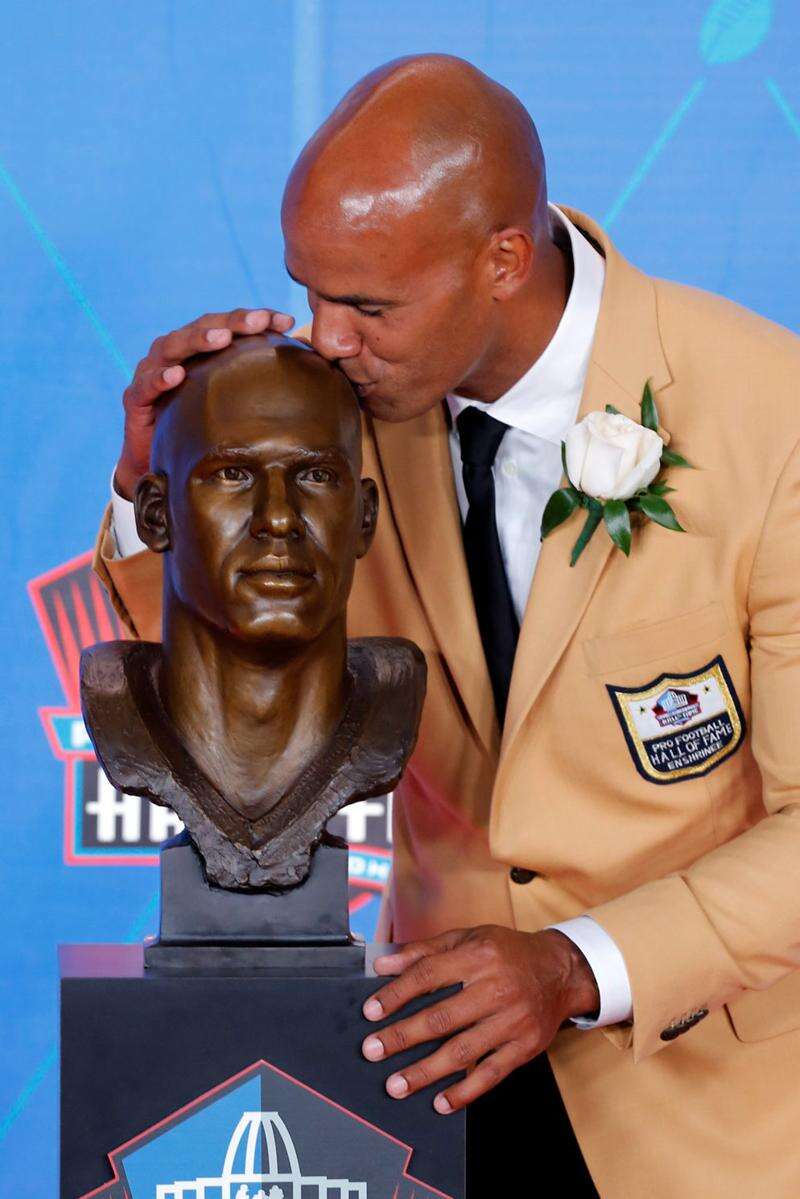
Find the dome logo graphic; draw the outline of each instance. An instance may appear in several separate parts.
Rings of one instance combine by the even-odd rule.
[[[212,1194],[228,1199],[292,1199],[296,1196],[325,1196],[334,1199],[367,1199],[366,1183],[322,1177],[306,1177],[302,1175],[296,1149],[285,1123],[278,1112],[244,1112],[230,1139],[220,1177],[199,1179],[157,1185],[155,1199],[203,1199]]]
[[[81,1199],[434,1199],[451,1198],[408,1173],[413,1149],[268,1062],[259,1061],[201,1096],[109,1154],[114,1179],[85,1195]]]

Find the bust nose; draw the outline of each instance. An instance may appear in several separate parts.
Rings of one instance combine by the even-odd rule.
[[[285,474],[280,470],[276,469],[268,472],[266,477],[254,491],[255,501],[250,527],[251,536],[257,539],[275,538],[279,540],[296,539],[304,534],[305,528],[299,512],[292,502]]]

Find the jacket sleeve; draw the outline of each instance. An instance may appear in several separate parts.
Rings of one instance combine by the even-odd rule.
[[[154,641],[161,641],[162,571],[161,555],[148,550],[123,558],[116,558],[116,547],[111,529],[112,510],[110,503],[104,514],[95,547],[93,568],[106,589],[114,608],[133,637]]]
[[[751,747],[762,776],[764,818],[742,834],[699,859],[684,872],[654,881],[589,911],[616,941],[627,964],[633,995],[633,1025],[631,1031],[618,1030],[618,1044],[631,1043],[637,1060],[667,1046],[675,1028],[748,992],[765,990],[800,967],[800,589],[800,444],[794,448],[776,484],[761,531],[748,586],[751,680]]]

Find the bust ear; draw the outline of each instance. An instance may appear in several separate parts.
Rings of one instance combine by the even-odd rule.
[[[365,477],[361,482],[362,504],[362,519],[357,554],[357,558],[363,557],[370,547],[375,533],[378,513],[379,501],[377,486],[374,480]]]
[[[137,531],[140,538],[150,550],[161,554],[170,548],[170,543],[167,507],[167,477],[162,474],[148,473],[141,477],[137,485],[134,497],[134,501]]]

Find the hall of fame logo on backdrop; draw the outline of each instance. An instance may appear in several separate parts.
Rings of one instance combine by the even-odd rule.
[[[91,550],[29,582],[30,597],[64,695],[64,705],[38,709],[53,756],[64,764],[64,858],[67,864],[77,866],[157,866],[159,843],[181,831],[183,825],[170,810],[114,788],[99,766],[81,716],[79,689],[79,662],[81,650],[97,642],[125,638],[126,631],[92,568]],[[360,931],[370,928],[391,867],[391,796],[356,803],[337,815],[329,824],[330,830],[350,843],[351,913],[363,912]]]
[[[260,1060],[108,1154],[114,1179],[89,1193],[83,1199],[304,1199],[364,1199],[377,1195],[401,1199],[449,1198],[409,1174],[413,1149],[285,1072]]]

